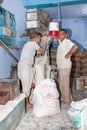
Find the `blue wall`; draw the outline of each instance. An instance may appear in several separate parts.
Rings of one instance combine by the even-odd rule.
[[[16,27],[17,35],[16,33],[17,37],[17,47],[19,47],[19,50],[14,49],[10,49],[10,51],[14,54],[17,59],[19,59],[21,50],[23,45],[22,44],[18,42],[18,40],[20,36],[21,35],[25,32],[26,26],[26,9],[25,9],[23,4],[23,0],[4,0],[3,5],[2,3],[2,7],[14,14],[16,18]],[[71,38],[81,49],[83,48],[87,48],[87,35],[86,37],[87,31],[87,18],[73,18],[71,19],[62,19],[62,27],[67,28],[68,30],[68,34],[69,38]],[[14,64],[14,63],[10,57],[8,55],[3,49],[4,48],[0,47],[0,78],[10,78],[11,65]]]
[[[75,18],[71,19],[63,19],[62,22],[62,27],[67,28],[69,37],[70,38],[81,48],[79,49],[87,48],[87,35],[86,37],[87,31],[87,18]]]
[[[2,3],[2,7],[14,14],[16,18],[16,24],[17,36],[19,36],[25,31],[26,25],[25,21],[26,19],[26,14],[25,16],[26,10],[23,5],[23,0],[4,0],[3,5]]]
[[[21,35],[25,32],[26,24],[25,22],[26,18],[26,14],[25,16],[26,10],[23,5],[23,0],[4,0],[3,4],[2,2],[2,7],[7,10],[14,14],[16,18],[16,27],[17,35],[16,33],[17,37],[17,47],[19,47],[19,50],[15,49],[10,49],[10,50],[14,55],[17,59],[19,59],[21,50],[22,49],[21,47],[22,45],[18,43],[18,39],[20,35]],[[10,78],[11,65],[14,64],[14,63],[7,53],[4,51],[2,47],[0,47],[0,78]]]

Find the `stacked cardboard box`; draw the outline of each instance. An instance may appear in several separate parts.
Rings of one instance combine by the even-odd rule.
[[[72,63],[71,76],[72,77],[80,77],[81,73],[81,60],[83,56],[83,52],[79,50],[74,54],[72,55],[71,59]]]
[[[41,9],[35,9],[37,8],[33,9],[29,9],[27,10],[27,14],[26,18],[27,16],[26,20],[27,28],[28,30],[32,28],[34,28],[41,31],[47,31],[49,26],[49,23],[52,19],[45,11]]]
[[[87,50],[83,51],[83,56],[81,60],[81,76],[87,76],[87,51],[85,51]]]
[[[87,88],[87,51],[85,50],[81,51],[79,50],[78,52],[73,55],[72,56],[71,58],[72,62],[71,77],[71,82],[73,80],[72,84],[71,85],[71,86],[75,86],[77,90],[83,90]]]
[[[78,52],[71,56],[73,57],[71,57],[72,63],[71,76],[72,77],[78,77],[83,76],[87,76],[87,51],[86,50],[82,51],[78,50],[80,51]]]

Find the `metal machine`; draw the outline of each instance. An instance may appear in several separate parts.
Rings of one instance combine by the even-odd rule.
[[[39,84],[42,80],[47,79],[52,79],[57,80],[57,77],[58,75],[56,66],[50,64],[50,59],[49,50],[50,46],[53,42],[54,41],[53,37],[49,36],[46,43],[46,49],[45,53],[37,53],[36,57],[35,58],[35,66],[34,64],[35,72],[35,78],[36,84]]]

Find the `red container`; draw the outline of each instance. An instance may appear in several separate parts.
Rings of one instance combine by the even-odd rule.
[[[52,36],[58,36],[59,31],[58,33],[58,31],[55,31],[51,30],[53,31],[49,31],[49,35]]]

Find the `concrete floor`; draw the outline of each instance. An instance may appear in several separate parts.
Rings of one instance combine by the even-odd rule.
[[[59,114],[51,116],[46,117],[38,118],[33,115],[32,109],[27,112],[24,117],[21,121],[20,123],[15,130],[77,130],[73,124],[68,114],[67,113],[69,109],[70,105],[68,104],[64,104],[64,102],[61,106],[61,112]]]
[[[67,112],[68,112],[69,108],[70,108],[70,104],[64,104],[64,102],[61,106],[61,112],[59,114],[52,116],[45,117],[39,118],[34,116],[33,113],[32,109],[27,112],[24,117],[21,121],[20,123],[15,130],[78,130],[73,124],[70,118],[70,117]],[[77,101],[87,98],[87,89],[82,90],[78,91],[80,90],[76,90],[75,85],[75,83],[72,88],[73,96],[74,96],[74,100]]]

